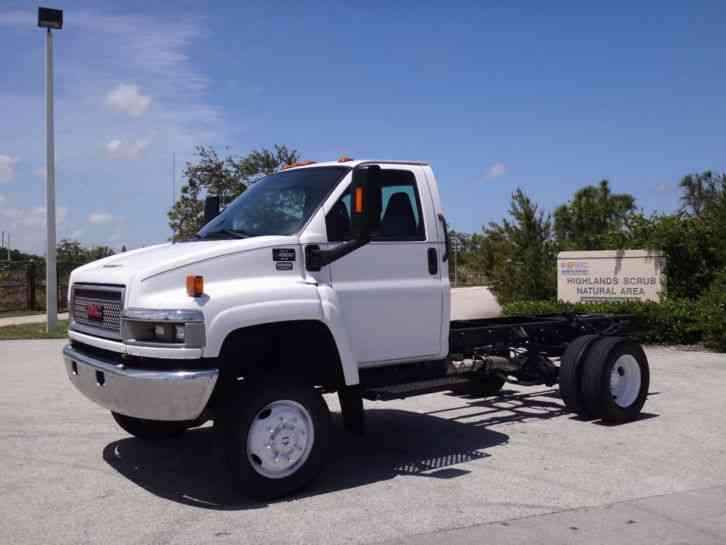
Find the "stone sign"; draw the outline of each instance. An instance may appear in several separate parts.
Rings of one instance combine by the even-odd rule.
[[[557,259],[558,281],[558,299],[567,302],[626,301],[634,300],[643,301],[659,301],[664,288],[664,280],[665,258],[662,253],[650,250],[609,250],[605,251],[574,251],[560,252]]]

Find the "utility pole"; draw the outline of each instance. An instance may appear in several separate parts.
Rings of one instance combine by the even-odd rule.
[[[49,332],[57,327],[57,285],[56,242],[56,224],[54,138],[53,91],[53,46],[51,29],[61,30],[63,22],[63,11],[45,8],[38,8],[38,26],[46,29],[46,168],[47,172],[46,195],[46,229],[47,245],[46,268],[46,296],[47,328]]]

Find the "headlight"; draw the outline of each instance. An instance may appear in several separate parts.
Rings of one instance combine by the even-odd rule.
[[[203,347],[205,343],[204,317],[202,312],[197,310],[163,310],[127,309],[122,313],[121,320],[122,325],[121,329],[123,341],[132,344],[159,344],[188,347]]]

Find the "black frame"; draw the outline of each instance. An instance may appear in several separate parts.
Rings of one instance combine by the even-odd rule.
[[[450,322],[450,352],[463,354],[490,353],[517,348],[535,351],[547,357],[560,357],[571,341],[580,336],[588,334],[614,335],[630,331],[633,319],[633,315],[599,314],[564,314],[560,315],[522,316],[474,320],[458,320]]]

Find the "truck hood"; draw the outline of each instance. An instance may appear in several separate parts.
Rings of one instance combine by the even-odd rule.
[[[95,261],[74,270],[71,276],[71,283],[79,282],[128,285],[134,280],[142,280],[175,269],[219,257],[281,245],[298,244],[297,236],[261,236],[243,239],[198,241],[163,244],[126,252]]]

